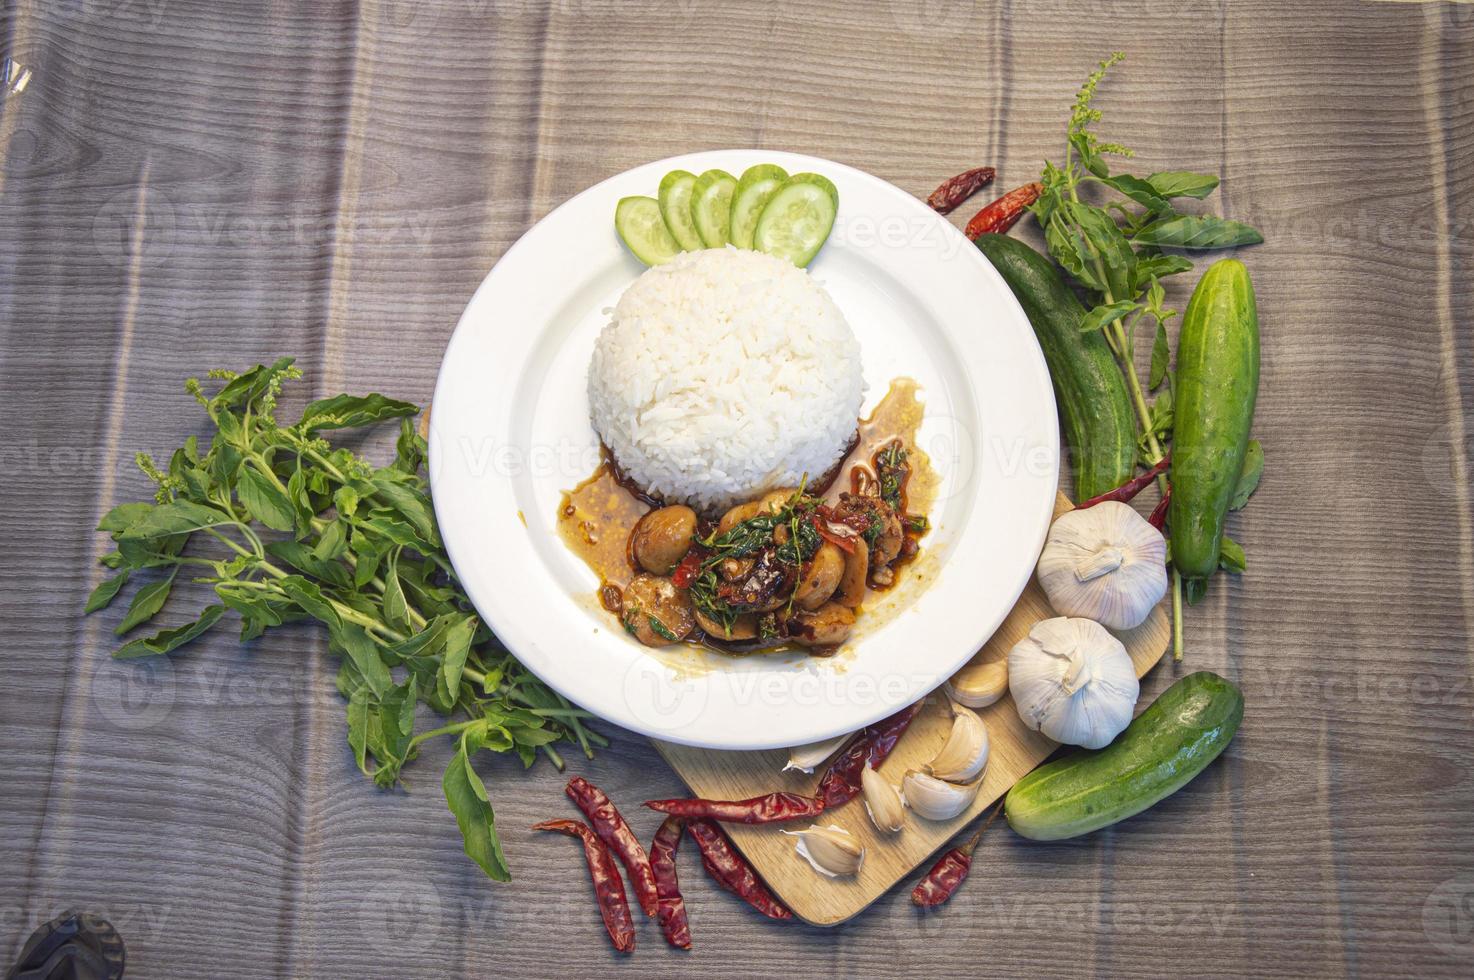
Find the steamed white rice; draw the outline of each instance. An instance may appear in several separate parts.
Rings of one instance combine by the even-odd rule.
[[[627,476],[653,495],[712,513],[772,488],[796,486],[805,474],[815,479],[835,465],[854,434],[865,388],[858,344],[848,324],[825,290],[804,271],[784,260],[753,251],[728,248],[684,253],[643,273],[622,295],[596,342],[587,382],[593,425]]]

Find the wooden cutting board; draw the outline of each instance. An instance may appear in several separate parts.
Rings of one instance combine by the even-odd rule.
[[[814,872],[794,851],[794,838],[780,834],[778,826],[728,826],[729,835],[769,885],[800,918],[814,925],[831,926],[851,918],[923,863],[1053,751],[1057,744],[1023,726],[1009,696],[980,711],[990,735],[990,759],[979,795],[969,812],[950,822],[930,822],[907,810],[907,823],[897,835],[880,835],[870,822],[859,799],[821,817],[820,822],[838,824],[858,836],[868,849],[862,871],[852,878],[828,879]],[[706,750],[657,741],[654,745],[696,796],[718,799],[743,799],[777,790],[813,794],[823,767],[813,775],[782,771],[787,759],[786,750],[755,752]],[[935,692],[879,771],[895,785],[908,769],[919,768],[934,757],[951,726],[943,694]],[[1032,578],[1014,608],[974,660],[1004,660],[1009,649],[1039,621],[1056,616],[1038,583]],[[1133,659],[1139,677],[1146,674],[1161,658],[1170,640],[1170,623],[1160,605],[1141,627],[1118,635]],[[1058,495],[1055,516],[1072,508],[1066,497]],[[989,833],[1008,833],[1000,821]]]

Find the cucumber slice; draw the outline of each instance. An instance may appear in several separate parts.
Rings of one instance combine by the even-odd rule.
[[[642,196],[630,196],[620,200],[616,206],[615,229],[628,249],[647,266],[659,265],[675,257],[681,250],[666,225],[656,199]]]
[[[715,169],[704,172],[697,179],[692,193],[691,208],[694,225],[704,245],[709,248],[722,248],[729,242],[731,205],[732,197],[737,185],[736,179],[725,171]]]
[[[778,189],[768,201],[760,216],[755,230],[754,243],[757,250],[787,259],[797,266],[804,267],[814,258],[829,236],[837,213],[838,191],[828,179],[818,174],[802,173],[793,176]]]
[[[697,179],[696,175],[684,170],[675,170],[665,175],[659,185],[658,196],[660,211],[669,231],[681,249],[688,251],[700,250],[705,247],[692,219],[691,198]]]
[[[766,203],[776,191],[788,178],[787,172],[777,165],[759,164],[746,169],[739,180],[732,200],[730,238],[731,244],[744,249],[752,249],[754,234],[758,219]]]

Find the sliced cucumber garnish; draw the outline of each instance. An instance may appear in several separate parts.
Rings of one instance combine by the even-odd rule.
[[[696,175],[684,170],[675,170],[665,175],[660,184],[658,194],[660,212],[670,233],[681,249],[688,251],[700,250],[705,247],[693,221],[691,203],[692,195],[697,179]]]
[[[787,259],[797,266],[804,267],[814,258],[829,236],[837,213],[838,191],[827,178],[812,172],[792,175],[769,199],[758,220],[754,236],[754,246],[757,250]]]
[[[667,227],[656,199],[642,196],[630,196],[620,200],[616,206],[615,227],[620,237],[632,253],[647,266],[659,265],[674,258],[681,250]]]
[[[745,249],[752,249],[755,229],[763,208],[772,195],[788,178],[786,171],[777,165],[757,164],[745,170],[738,182],[733,196],[731,210],[730,240],[733,245]]]
[[[725,171],[714,169],[705,172],[697,178],[692,194],[691,207],[693,222],[704,245],[709,248],[722,248],[729,242],[732,197],[737,185],[736,179]]]

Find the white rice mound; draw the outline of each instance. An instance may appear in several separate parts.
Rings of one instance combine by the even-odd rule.
[[[836,465],[855,432],[865,389],[858,341],[828,293],[803,269],[764,253],[728,247],[680,254],[670,262],[648,269],[624,292],[596,341],[588,377],[592,424],[626,476],[655,496],[712,514],[770,489],[796,486],[805,475],[815,480]]]

